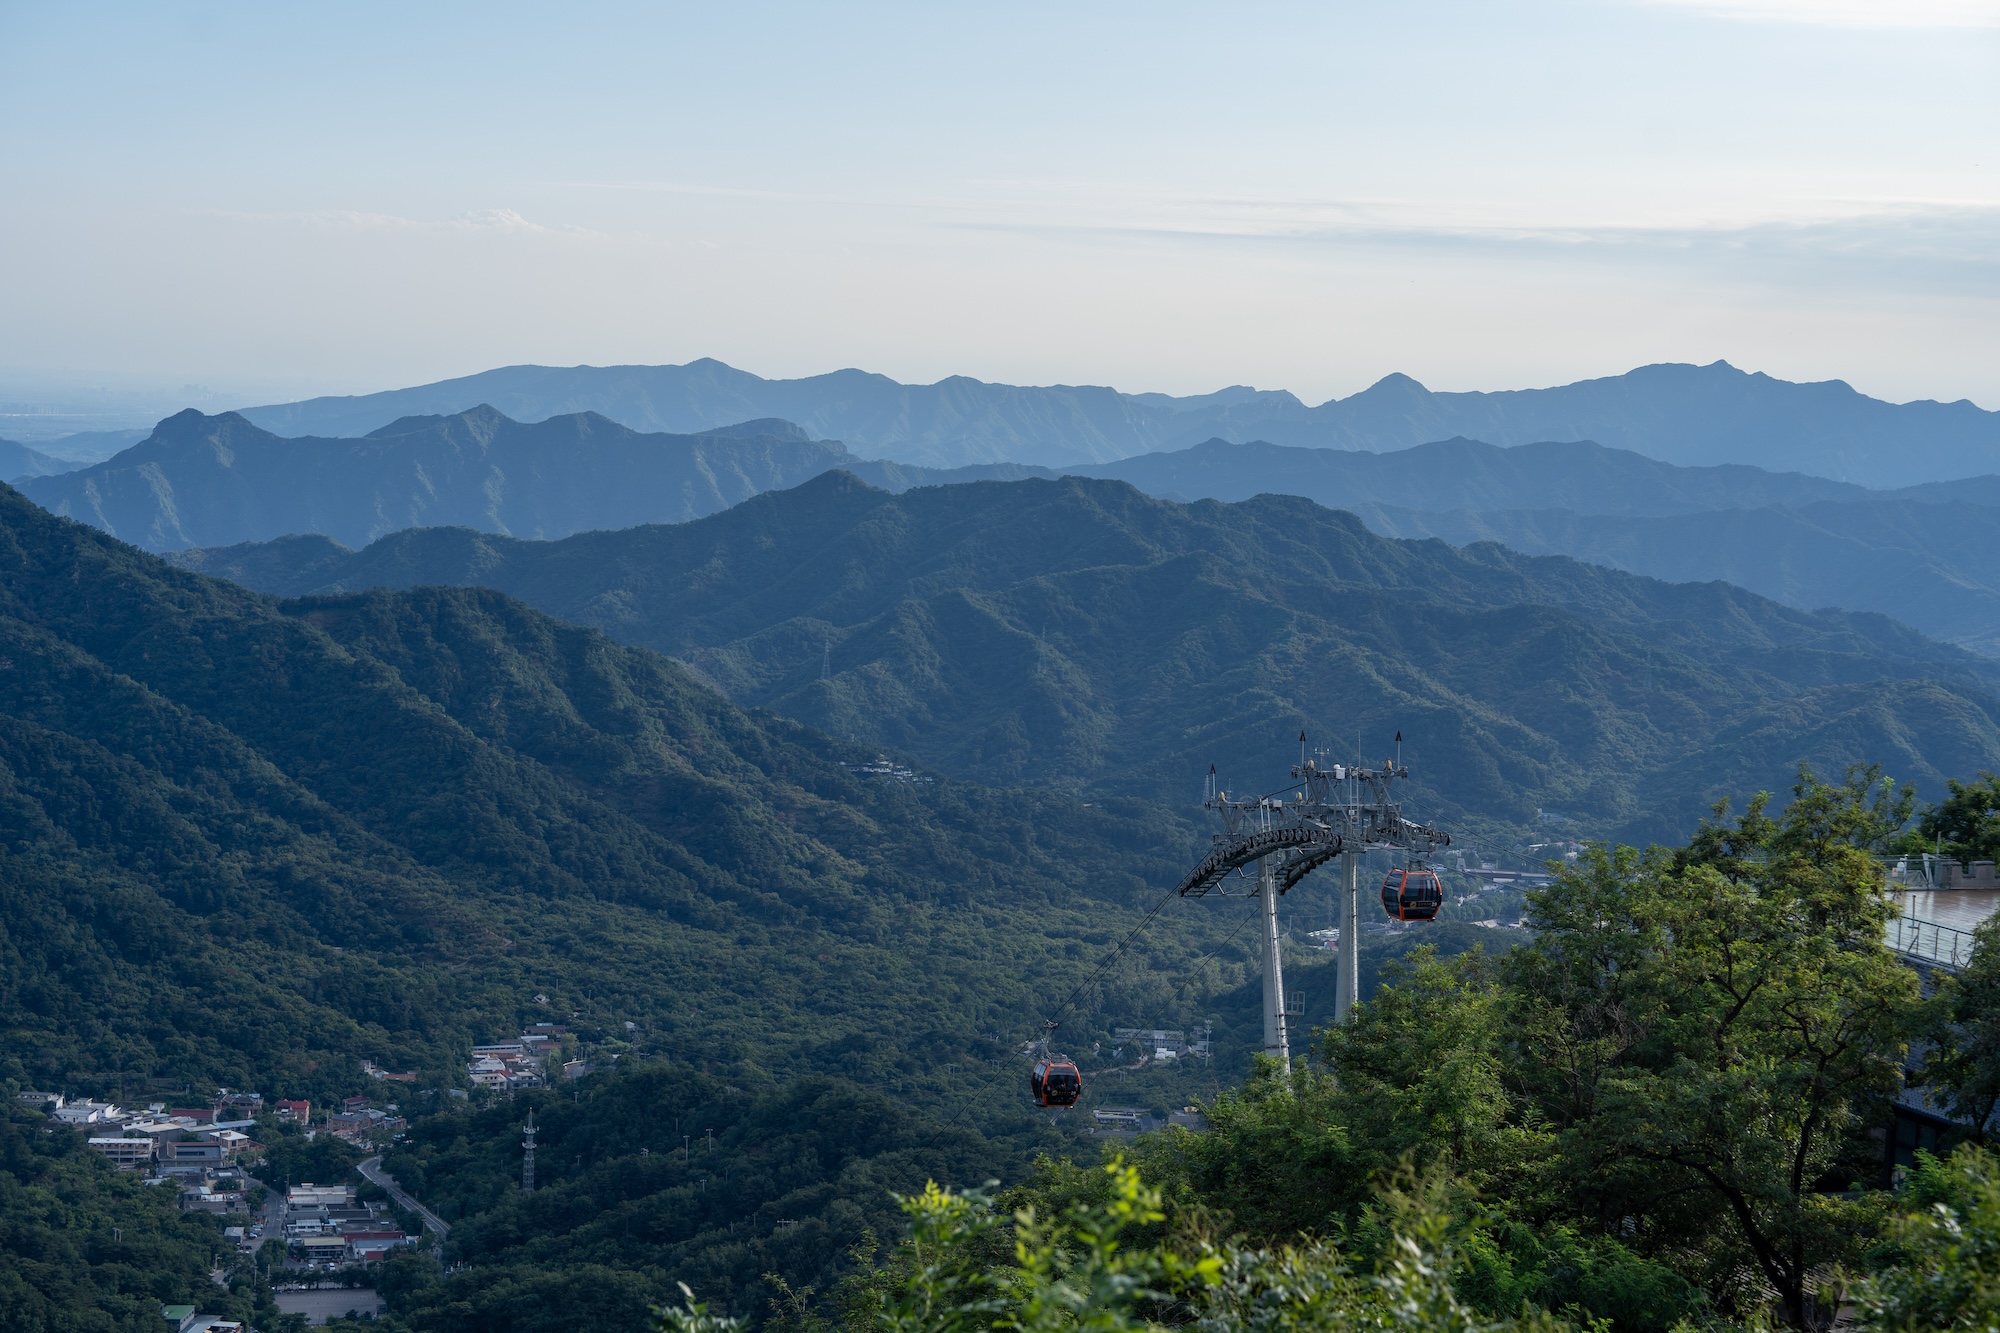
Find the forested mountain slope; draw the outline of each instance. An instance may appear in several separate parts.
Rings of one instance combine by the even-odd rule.
[[[1039,1023],[1039,1002],[1180,872],[1191,830],[1159,808],[869,777],[848,766],[875,757],[787,720],[738,710],[661,657],[558,622],[494,591],[436,589],[283,603],[188,573],[0,490],[0,1079],[103,1093],[158,1076],[322,1098],[355,1082],[363,1058],[440,1082],[471,1044],[540,1014],[610,1037],[636,1022],[636,1047],[743,1079],[822,1068],[897,1081],[907,1097],[937,1101],[947,1083],[940,1066]],[[1182,928],[1129,952],[1073,1022],[1137,1021],[1172,1007],[1177,963],[1214,941],[1220,919],[1190,914]],[[1241,981],[1230,963],[1181,996],[1192,1005]]]
[[[1519,827],[1545,808],[1578,814],[1592,832],[1675,838],[1719,795],[1784,786],[1799,760],[1830,770],[1871,759],[1935,792],[1945,776],[2000,764],[1994,665],[1879,617],[1798,612],[1725,584],[1670,585],[1564,559],[1373,537],[1354,517],[1287,496],[1182,505],[1148,498],[1124,484],[1073,478],[917,489],[896,497],[834,472],[697,522],[530,543],[447,529],[403,532],[349,556],[314,542],[202,556],[207,568],[287,591],[456,583],[498,587],[560,617],[687,659],[739,700],[779,709],[840,735],[902,747],[955,774],[996,782],[1037,781],[1187,800],[1215,762],[1228,783],[1261,783],[1293,760],[1301,727],[1343,756],[1380,754],[1400,729],[1427,813]]]
[[[485,402],[524,421],[591,410],[638,430],[695,432],[754,417],[784,417],[821,436],[843,439],[861,454],[945,468],[993,461],[1073,467],[1220,439],[1384,452],[1461,435],[1502,445],[1587,439],[1682,465],[1750,464],[1884,488],[2000,472],[2000,415],[1965,401],[1892,404],[1860,394],[1843,382],[1792,383],[1718,363],[1648,365],[1620,375],[1548,388],[1497,392],[1434,392],[1406,375],[1391,375],[1359,393],[1310,407],[1289,392],[1236,388],[1185,398],[1088,386],[1015,387],[955,376],[931,385],[908,385],[853,369],[796,380],[770,380],[704,358],[683,366],[509,367],[408,389],[244,409],[246,418],[281,435],[360,435],[412,414],[453,414]]]

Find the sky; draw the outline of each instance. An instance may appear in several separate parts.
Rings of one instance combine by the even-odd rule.
[[[775,378],[856,366],[920,383],[948,376],[1195,394],[1242,382],[1323,401],[1402,371],[1439,390],[1558,384],[1660,361],[1728,361],[1790,379],[1845,379],[1877,397],[2000,400],[2000,0],[1518,0],[1278,3],[723,4],[0,3],[0,392],[10,385],[200,385],[250,401],[411,385],[509,363],[666,363],[708,356]]]

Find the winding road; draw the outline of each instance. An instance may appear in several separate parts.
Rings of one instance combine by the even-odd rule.
[[[404,1191],[396,1181],[382,1169],[380,1154],[360,1162],[355,1169],[367,1180],[383,1188],[395,1203],[420,1217],[440,1243],[449,1235],[450,1226]]]

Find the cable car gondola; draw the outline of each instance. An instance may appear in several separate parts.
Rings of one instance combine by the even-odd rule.
[[[1081,1075],[1075,1064],[1065,1059],[1046,1058],[1037,1061],[1031,1076],[1031,1092],[1039,1106],[1065,1108],[1074,1106],[1080,1097],[1082,1089]]]
[[[1386,914],[1393,919],[1403,921],[1429,921],[1435,919],[1442,905],[1443,895],[1441,883],[1435,871],[1424,865],[1392,869],[1384,879],[1381,890],[1382,903]]]

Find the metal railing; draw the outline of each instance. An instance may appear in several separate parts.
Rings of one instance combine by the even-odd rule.
[[[1911,917],[1897,917],[1888,924],[1887,944],[1891,950],[1910,959],[1954,970],[1962,969],[1971,961],[1974,939],[1972,931]]]

